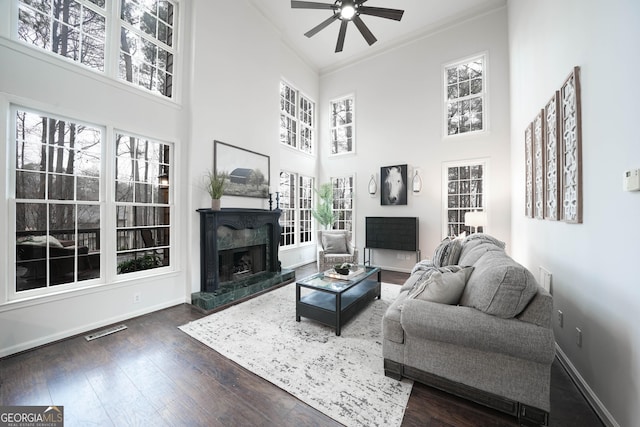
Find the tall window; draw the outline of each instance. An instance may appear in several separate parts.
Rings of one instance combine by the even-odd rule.
[[[355,151],[354,140],[354,97],[350,96],[337,100],[331,102],[331,154],[334,155],[338,154],[351,153]]]
[[[446,127],[447,136],[485,130],[486,124],[486,54],[447,65],[444,68],[444,83]]]
[[[115,195],[117,222],[117,273],[121,274],[167,266],[170,259],[170,218],[169,195],[170,145],[124,134],[117,134],[115,143],[116,149],[115,165],[116,169]]]
[[[332,178],[333,194],[333,208],[337,218],[333,228],[338,229],[347,230],[353,232],[353,196],[354,180],[353,176]]]
[[[314,178],[283,171],[280,174],[280,182],[279,186],[280,198],[280,210],[281,208],[280,224],[282,228],[280,246],[285,247],[291,247],[303,243],[311,242],[313,239],[312,228],[313,224],[311,211],[313,206],[313,188]]]
[[[470,163],[453,163],[445,164],[443,168],[445,176],[446,188],[446,198],[447,202],[445,215],[447,219],[445,227],[444,234],[448,236],[456,236],[465,231],[469,233],[471,228],[465,225],[465,213],[475,211],[484,211],[486,198],[485,189],[486,163],[478,161]],[[475,231],[483,231],[481,226],[480,229]]]
[[[16,292],[38,289],[43,291],[63,285],[71,285],[100,277],[101,223],[101,186],[102,130],[96,126],[57,118],[41,113],[17,110],[15,114],[15,151],[14,155],[15,191]]]
[[[168,0],[123,0],[117,1],[115,10],[104,0],[18,0],[17,38],[26,43],[52,52],[93,69],[167,97],[173,97],[173,90],[176,24],[175,19],[175,2]],[[106,52],[113,46],[119,46],[119,55],[117,59],[117,74],[113,76],[111,70],[116,68],[116,63],[108,64]],[[120,23],[118,32],[108,37],[107,29],[113,20]]]
[[[285,82],[280,82],[280,139],[281,143],[297,149],[303,152],[312,154],[315,135],[315,103],[303,95],[297,90]]]
[[[138,85],[153,92],[157,92],[167,97],[172,97],[174,51],[173,47],[174,29],[174,6],[172,2],[165,0],[121,0],[121,9],[120,13],[121,21],[119,78]]]

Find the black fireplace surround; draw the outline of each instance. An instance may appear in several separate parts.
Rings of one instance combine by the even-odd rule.
[[[226,239],[219,237],[219,227],[226,227],[233,230],[259,229],[266,226],[266,238],[264,244],[264,256],[259,263],[261,271],[274,272],[280,271],[280,264],[278,258],[278,249],[280,238],[280,226],[278,221],[280,216],[281,210],[242,209],[238,208],[225,208],[221,210],[198,209],[200,216],[200,228],[201,278],[201,292],[215,292],[223,282],[230,278],[224,273],[221,278],[220,269],[221,260],[227,258],[226,254],[230,251],[222,242]],[[232,251],[237,252],[243,249],[238,246],[234,246]],[[251,253],[254,249],[247,247],[247,253]]]

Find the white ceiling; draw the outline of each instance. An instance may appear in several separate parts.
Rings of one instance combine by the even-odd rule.
[[[402,20],[398,21],[365,15],[361,15],[362,19],[379,41],[369,46],[353,23],[349,24],[343,51],[339,53],[334,53],[340,25],[338,20],[308,39],[303,34],[332,15],[333,11],[312,9],[292,9],[290,0],[251,0],[252,4],[280,31],[283,41],[301,56],[321,74],[326,73],[346,65],[436,31],[441,28],[503,6],[507,0],[368,0],[366,6],[400,9],[405,11]],[[313,0],[317,2],[333,4],[334,0]]]

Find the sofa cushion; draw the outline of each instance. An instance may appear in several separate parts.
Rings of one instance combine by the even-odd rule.
[[[445,304],[457,304],[463,291],[473,267],[462,268],[457,266],[451,266],[447,267],[442,267],[434,271],[430,274],[425,274],[425,278],[417,282],[408,294],[407,299],[417,299]]]
[[[332,234],[326,233],[322,235],[322,243],[324,250],[325,254],[343,254],[348,253],[347,249],[346,240],[346,236],[343,234]]]
[[[458,264],[466,266],[474,265],[479,258],[487,252],[493,251],[504,252],[505,243],[491,236],[481,233],[477,233],[469,236],[464,240],[462,249],[458,260]]]
[[[524,267],[516,262],[502,251],[491,251],[483,254],[474,265],[474,269],[468,280],[460,300],[459,304],[477,309],[489,314],[504,318],[511,318],[520,314],[537,292],[537,282],[531,273]]]

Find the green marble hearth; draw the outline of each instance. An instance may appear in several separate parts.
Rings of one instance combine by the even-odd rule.
[[[227,284],[222,283],[219,288],[212,292],[200,292],[192,293],[192,304],[204,310],[211,310],[221,306],[251,295],[258,293],[270,288],[291,280],[295,279],[295,271],[287,269],[283,269],[279,272],[265,272],[251,276],[244,280],[238,280]]]

